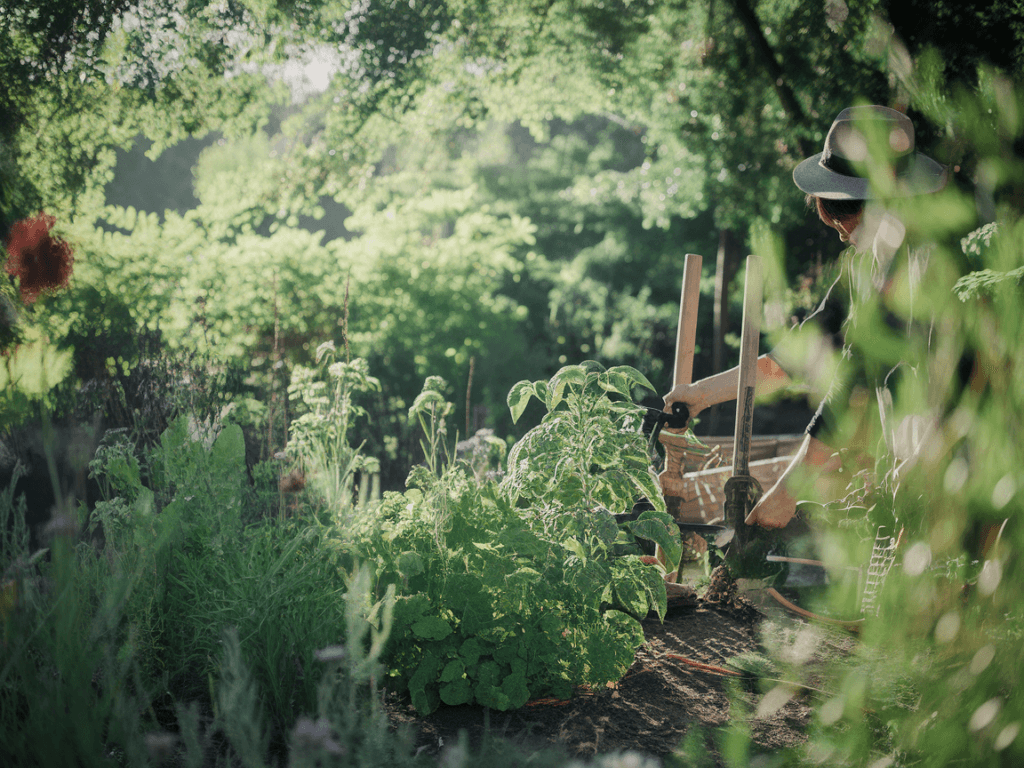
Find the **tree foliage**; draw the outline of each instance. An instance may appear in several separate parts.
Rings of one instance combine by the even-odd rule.
[[[946,108],[925,106],[909,88],[908,56],[879,2],[809,4],[792,0],[752,3],[551,2],[282,3],[144,1],[74,6],[75,34],[61,32],[57,2],[36,17],[11,5],[2,27],[33,73],[20,76],[11,58],[10,96],[20,105],[2,144],[2,214],[9,216],[43,205],[77,217],[73,229],[82,251],[75,282],[102,300],[125,302],[136,321],[162,329],[172,346],[208,345],[263,372],[281,360],[306,361],[319,341],[347,342],[384,376],[380,412],[398,413],[424,376],[437,372],[468,392],[463,408],[483,403],[498,420],[503,392],[516,375],[541,376],[579,357],[639,366],[663,389],[673,339],[681,256],[688,251],[711,255],[724,228],[741,244],[753,223],[783,235],[789,276],[809,270],[832,254],[821,229],[808,224],[789,176],[794,163],[821,145],[825,126],[838,109],[856,99],[914,105],[933,121],[921,120],[923,148],[940,147],[947,125],[963,122]],[[114,148],[148,135],[155,155],[178,139],[217,128],[228,137],[203,153],[194,172],[199,205],[181,215],[158,216],[103,208],[99,190],[109,177]],[[284,63],[318,59],[333,73],[325,92],[288,104],[279,77]],[[302,228],[326,193],[347,207],[349,239],[327,242]],[[61,39],[53,48],[30,41],[29,28]],[[711,373],[708,344],[700,345],[697,373]],[[105,23],[83,36],[83,19],[101,15]]]

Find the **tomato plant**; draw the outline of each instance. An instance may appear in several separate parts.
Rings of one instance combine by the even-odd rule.
[[[641,561],[637,537],[656,540],[678,558],[679,538],[650,470],[636,406],[628,400],[632,386],[649,386],[639,372],[624,368],[608,370],[592,363],[563,369],[548,382],[520,383],[508,398],[515,419],[522,414],[526,397],[541,396],[550,413],[512,449],[505,478],[479,480],[468,466],[453,461],[437,474],[422,469],[411,476],[412,487],[404,493],[386,493],[376,516],[365,519],[356,534],[360,555],[376,566],[378,593],[394,587],[398,595],[385,660],[394,685],[410,693],[414,706],[424,714],[443,704],[479,703],[501,711],[521,706],[530,698],[543,695],[568,696],[576,685],[598,686],[622,677],[643,637],[640,621],[652,610],[663,616],[667,602],[660,570]],[[632,523],[618,526],[613,511],[628,511],[642,494],[657,507]],[[418,398],[417,403],[434,403],[435,398]]]

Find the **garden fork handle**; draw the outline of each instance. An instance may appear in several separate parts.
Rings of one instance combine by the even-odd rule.
[[[760,483],[750,475],[749,466],[753,411],[757,372],[757,364],[763,296],[761,263],[759,257],[751,255],[747,257],[743,307],[743,321],[740,352],[732,475],[725,488],[725,511],[726,523],[734,527],[736,543],[741,550],[746,538],[742,535],[746,516],[761,493]]]
[[[676,351],[673,372],[673,389],[681,385],[689,385],[692,381],[696,336],[702,256],[695,254],[686,254],[684,265],[676,343]],[[665,464],[658,478],[665,495],[669,513],[674,515],[675,503],[682,499],[672,497],[666,490],[666,478],[682,477],[683,467],[681,458],[665,442]],[[665,402],[664,411],[674,416],[672,430],[685,430],[690,415],[689,410],[683,402]],[[659,545],[655,550],[659,561],[668,569],[664,553]],[[677,570],[675,575],[666,577],[672,581],[678,578]]]
[[[673,388],[692,383],[693,368],[696,340],[696,334],[702,261],[702,256],[697,254],[686,254],[684,268],[680,302],[679,320],[677,329],[676,350],[673,373]]]
[[[743,319],[739,363],[739,372],[737,390],[737,406],[734,439],[733,475],[749,476],[749,462],[755,389],[756,385],[760,322],[763,301],[760,258],[752,255],[747,257],[743,305]]]

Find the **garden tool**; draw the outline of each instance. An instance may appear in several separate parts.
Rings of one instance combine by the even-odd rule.
[[[719,532],[723,529],[724,488],[730,467],[717,465],[723,457],[719,451],[695,437],[687,427],[690,417],[687,405],[673,400],[667,395],[664,410],[650,409],[644,419],[644,432],[651,435],[652,446],[658,440],[664,448],[665,456],[663,470],[658,477],[668,511],[683,529],[704,534]],[[672,389],[691,383],[696,332],[701,256],[688,253],[683,278]],[[762,485],[771,486],[789,463],[783,457],[792,440],[771,439],[753,447],[747,439],[748,474],[756,476]],[[750,362],[756,366],[756,346]],[[752,460],[755,449],[760,455],[758,460]],[[716,443],[718,438],[710,438],[709,443]]]
[[[668,511],[684,530],[706,532],[710,529],[720,530],[720,526],[713,526],[716,515],[693,516],[679,514],[685,500],[678,491],[684,473],[698,468],[708,452],[708,448],[695,438],[687,428],[690,416],[687,406],[680,402],[667,403],[663,412],[658,412],[652,440],[660,440],[665,449],[665,463],[659,478]],[[673,388],[691,383],[696,342],[696,332],[702,257],[696,254],[687,254],[684,267],[673,374]]]
[[[651,419],[652,443],[659,440],[665,448],[665,463],[659,478],[667,509],[684,533],[715,533],[722,529],[703,517],[683,517],[678,513],[685,500],[674,492],[685,471],[691,471],[707,452],[707,448],[697,440],[687,428],[690,415],[685,403],[673,402]],[[673,374],[673,388],[691,383],[696,342],[696,332],[702,257],[696,254],[687,254],[685,258]],[[655,555],[667,569],[663,551],[658,548]],[[673,581],[679,576],[678,572],[669,575],[669,581]]]
[[[750,449],[757,370],[758,351],[762,305],[762,284],[760,258],[752,255],[747,257],[743,307],[743,320],[740,353],[732,473],[725,485],[725,522],[735,532],[733,542],[737,551],[742,550],[745,543],[745,519],[763,492],[760,483],[750,473]]]

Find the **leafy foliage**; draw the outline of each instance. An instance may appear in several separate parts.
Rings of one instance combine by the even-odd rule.
[[[585,535],[591,524],[586,518],[590,510],[601,508],[616,513],[628,512],[639,497],[651,499],[658,511],[665,511],[660,491],[649,465],[646,441],[639,428],[642,409],[631,402],[635,388],[652,388],[646,378],[636,370],[621,365],[607,370],[595,362],[561,368],[548,382],[518,382],[509,393],[508,402],[514,421],[521,417],[531,397],[539,399],[548,411],[541,424],[526,434],[508,454],[508,473],[501,486],[513,501],[541,508],[572,535]],[[616,395],[623,400],[614,400],[604,395]]]
[[[909,292],[909,266],[896,265],[892,293],[858,308],[863,327],[851,337],[855,375],[903,361],[885,421],[855,387],[836,432],[872,464],[873,490],[852,479],[851,497],[819,511],[826,548],[843,564],[863,563],[865,538],[880,524],[904,526],[906,546],[855,662],[833,671],[835,695],[820,706],[807,753],[777,758],[838,763],[1020,763],[1018,671],[997,661],[1021,656],[1019,529],[1021,398],[1021,148],[1020,29],[1014,3],[930,3],[925,14],[884,2],[532,3],[51,2],[0,7],[0,229],[42,208],[56,212],[76,250],[76,283],[67,294],[33,304],[33,332],[4,338],[6,375],[41,397],[57,374],[119,382],[144,354],[101,354],[88,372],[68,350],[125,348],[137,325],[163,329],[172,348],[211,347],[269,383],[290,367],[297,406],[311,405],[292,450],[308,456],[325,435],[336,441],[332,464],[357,455],[347,437],[394,461],[424,431],[427,466],[360,520],[350,539],[322,522],[266,521],[247,484],[239,429],[209,432],[206,415],[174,422],[150,455],[113,443],[97,458],[107,497],[89,514],[104,557],[66,535],[74,521],[58,520],[50,553],[24,553],[23,530],[5,535],[0,600],[6,655],[0,678],[5,761],[104,764],[113,748],[130,764],[144,763],[143,721],[167,688],[209,702],[210,679],[222,688],[214,721],[239,762],[263,763],[258,685],[274,708],[278,735],[305,713],[290,735],[296,759],[336,758],[337,734],[355,744],[363,711],[331,685],[314,686],[309,648],[350,626],[349,675],[371,680],[396,595],[388,669],[425,711],[447,700],[511,707],[533,694],[614,678],[639,640],[635,617],[662,606],[659,574],[635,561],[630,535],[651,538],[671,552],[673,524],[656,510],[622,531],[612,517],[653,487],[630,401],[640,380],[624,369],[567,365],[585,357],[642,368],[657,387],[674,325],[678,255],[714,251],[716,227],[780,246],[780,276],[830,258],[819,227],[805,227],[789,176],[794,161],[819,149],[828,118],[858,98],[912,108],[921,148],[955,169],[943,195],[897,203],[911,236],[934,246],[924,290]],[[214,128],[228,134],[196,166],[197,209],[179,216],[104,207],[101,198],[117,148],[146,133],[156,151]],[[442,425],[462,424],[440,380],[420,399],[414,392],[426,375],[443,376],[500,430],[509,424],[497,412],[511,381],[526,377],[507,402],[518,429],[532,427],[529,400],[544,402],[546,415],[515,448],[501,486],[458,464],[442,471]],[[262,65],[324,52],[337,68],[325,93],[287,107]],[[349,206],[348,239],[329,242],[299,225],[318,214],[323,193]],[[355,358],[323,379],[310,371],[321,339],[349,344]],[[931,425],[912,461],[895,456],[893,422]],[[198,711],[176,713],[191,762],[203,759]],[[738,765],[750,755],[740,706],[722,752]],[[933,344],[889,331],[882,318],[928,322]],[[402,762],[381,741],[362,745],[382,765]],[[357,549],[372,567],[349,577]],[[993,58],[1010,69],[973,68],[978,58]],[[254,475],[273,491],[273,464]],[[73,725],[54,735],[54,711]],[[273,128],[254,133],[277,103]],[[810,290],[793,300],[813,308]],[[196,676],[159,677],[186,668]]]
[[[962,301],[978,298],[985,295],[990,295],[1004,283],[1010,281],[1019,286],[1024,279],[1024,267],[1009,270],[997,271],[989,268],[973,271],[958,279],[953,288],[958,298]],[[1000,241],[1003,237],[995,223],[990,223],[972,232],[960,242],[963,251],[977,263],[991,263],[1004,260],[998,256],[994,257],[994,249],[1013,247],[1001,245]]]
[[[530,456],[535,479],[546,472],[548,492],[477,480],[470,467],[452,464],[439,475],[419,470],[409,478],[416,486],[404,494],[386,493],[380,511],[364,523],[356,538],[356,550],[377,568],[377,592],[392,586],[397,594],[394,625],[385,658],[395,684],[409,693],[418,711],[430,712],[443,702],[450,705],[474,702],[500,710],[520,707],[528,698],[549,694],[566,698],[575,685],[600,685],[620,677],[643,637],[639,622],[650,610],[665,611],[665,589],[659,569],[641,563],[633,536],[665,542],[679,558],[679,532],[663,512],[647,512],[628,534],[597,501],[626,503],[649,489],[654,503],[663,502],[648,473],[644,441],[627,441],[620,421],[625,408],[613,409],[606,392],[629,396],[633,385],[646,381],[637,371],[624,368],[602,373],[580,366],[556,375],[545,390],[552,410],[562,403],[592,417],[587,423],[591,438],[609,450],[614,445],[622,454],[607,457],[603,468],[577,463],[558,467],[556,454]],[[414,408],[422,413],[445,405],[429,382]],[[514,412],[519,409],[520,386],[509,395]],[[515,447],[508,461],[526,461],[526,454]],[[575,489],[573,502],[563,486],[568,482]],[[557,435],[564,449],[572,433]],[[585,498],[578,491],[585,486],[594,490]]]
[[[244,445],[240,426],[229,423],[218,434],[182,416],[162,435],[160,445],[141,460],[124,440],[105,445],[91,465],[91,471],[102,480],[107,498],[91,512],[90,527],[103,533],[105,557],[121,572],[139,575],[120,628],[124,649],[150,676],[168,675],[171,691],[188,700],[202,695],[225,628],[235,627],[258,684],[265,693],[278,734],[315,700],[316,677],[303,670],[313,669],[313,649],[335,642],[335,626],[341,619],[343,581],[327,549],[319,549],[317,530],[269,525],[255,517],[253,489],[247,488]],[[178,661],[165,667],[167,657]]]

